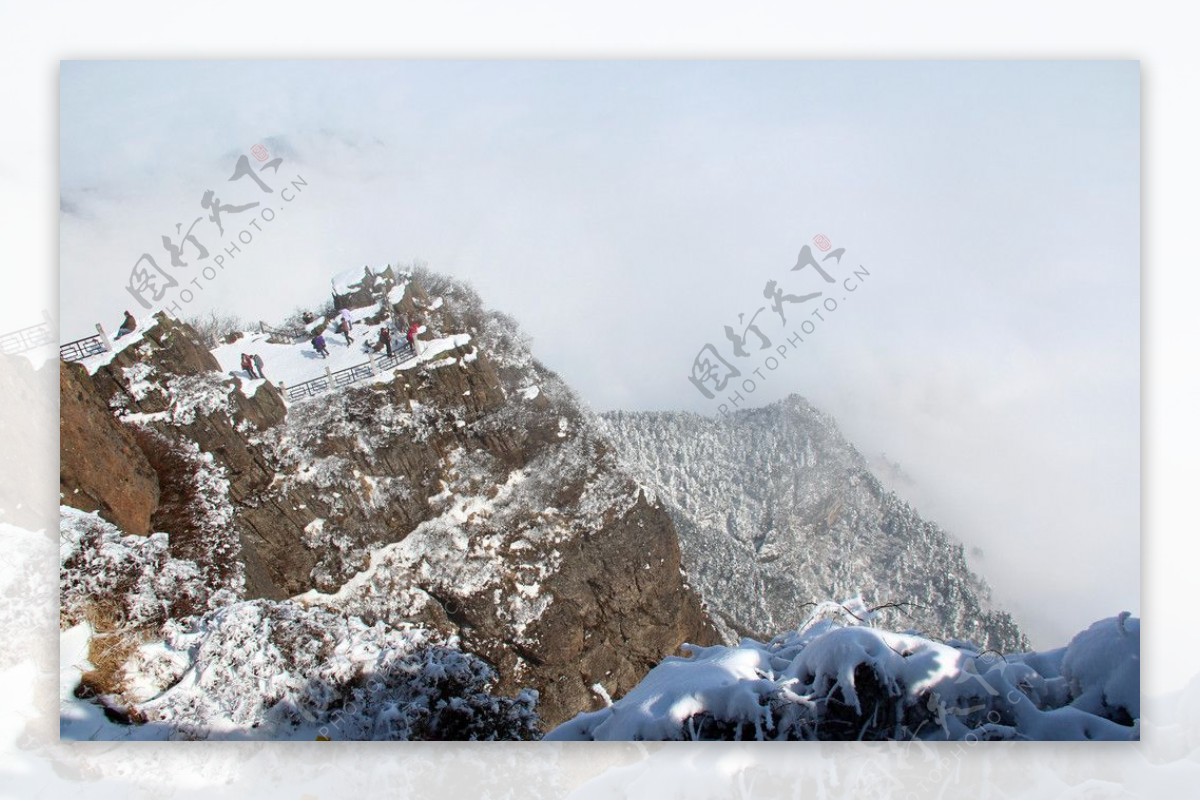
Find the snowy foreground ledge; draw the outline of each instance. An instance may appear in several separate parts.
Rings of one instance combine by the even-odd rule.
[[[65,740],[456,740],[535,739],[540,736],[536,691],[523,690],[510,697],[493,693],[497,672],[481,658],[460,648],[459,640],[415,624],[367,623],[357,616],[283,600],[239,600],[234,589],[214,589],[197,562],[170,556],[168,534],[127,535],[97,515],[63,506],[60,542],[62,625],[60,632],[60,737]],[[119,664],[99,697],[85,674]],[[102,622],[121,621],[97,633],[89,620],[98,597],[107,602]]]
[[[136,740],[165,739],[509,740],[541,738],[535,691],[499,694],[495,669],[452,639],[415,624],[370,624],[353,614],[290,600],[239,600],[240,582],[218,590],[204,580],[204,565],[170,555],[168,535],[128,536],[95,514],[62,506],[61,563],[60,733],[63,739]],[[765,643],[745,638],[737,647],[689,647],[689,658],[667,657],[620,699],[599,711],[581,714],[546,735],[551,740],[807,739],[923,739],[1131,740],[1139,738],[1139,621],[1126,614],[1096,622],[1062,649],[1004,656],[961,642],[941,642],[873,627],[876,615],[856,600],[820,606],[808,624]],[[109,600],[99,619],[103,631],[92,631],[96,597]]]
[[[944,644],[912,634],[899,634],[859,624],[857,617],[813,622],[801,631],[784,634],[765,644],[746,638],[736,647],[685,647],[690,656],[666,658],[622,699],[599,711],[581,714],[548,733],[547,740],[819,739],[824,740],[1134,740],[1139,738],[1139,621],[1126,613],[1097,622],[1073,638],[1067,647],[1045,652],[1001,656],[964,643]]]

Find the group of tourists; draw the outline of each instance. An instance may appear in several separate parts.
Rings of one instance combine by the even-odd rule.
[[[241,366],[247,373],[252,380],[265,379],[263,372],[263,360],[259,354],[253,354],[241,353]]]
[[[394,356],[391,325],[386,323],[379,332],[377,341],[372,345],[368,342],[363,349],[375,352],[385,351],[388,358]],[[347,309],[341,309],[335,319],[334,331],[344,336],[347,348],[356,341],[350,333],[353,328],[353,321]],[[407,326],[405,337],[410,349],[415,355],[419,355],[419,342],[417,338],[421,328],[420,323],[414,322]],[[327,343],[322,333],[318,333],[309,341],[315,352],[322,358],[327,358],[329,354]],[[405,327],[402,320],[399,327],[403,330]]]
[[[377,340],[373,345],[369,343],[364,345],[364,350],[375,352],[385,351],[388,358],[394,357],[391,324],[386,322],[379,332]],[[263,371],[264,361],[260,355],[242,352],[240,356],[240,365],[250,378],[256,380],[266,378]],[[347,348],[356,341],[351,334],[353,322],[348,309],[343,308],[337,313],[334,331],[345,336]],[[403,320],[399,320],[398,328],[405,331],[405,339],[411,352],[415,355],[420,356],[420,347],[418,337],[422,325],[415,321],[406,326]],[[137,321],[127,309],[114,338],[118,339],[131,333],[137,328]],[[317,354],[322,358],[329,357],[329,350],[323,333],[318,332],[311,338],[310,343]],[[316,318],[309,312],[305,312],[303,316],[305,323],[310,323]]]

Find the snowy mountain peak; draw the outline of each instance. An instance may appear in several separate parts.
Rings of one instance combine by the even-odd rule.
[[[961,546],[893,493],[887,491],[869,469],[866,459],[843,437],[832,418],[795,394],[768,406],[741,410],[720,418],[668,412],[614,412],[603,415],[604,424],[630,469],[668,506],[680,532],[685,565],[713,613],[735,631],[759,636],[800,625],[810,605],[825,599],[863,594],[875,603],[904,602],[906,606],[895,611],[891,626],[918,628],[936,637],[972,639],[992,647],[1013,650],[1026,643],[1008,614],[989,609],[989,588],[967,567]]]

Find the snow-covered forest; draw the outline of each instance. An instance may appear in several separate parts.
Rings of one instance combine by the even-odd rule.
[[[900,627],[914,626],[933,636],[975,640],[995,650],[1020,650],[1029,645],[1012,618],[992,603],[990,588],[967,565],[961,544],[882,485],[861,455],[840,432],[834,420],[795,394],[777,403],[716,418],[677,412],[615,412],[604,415],[605,425],[627,465],[669,509],[680,533],[686,567],[714,614],[737,633],[761,637],[802,624],[813,602],[862,594],[879,602],[901,601],[885,622]]]

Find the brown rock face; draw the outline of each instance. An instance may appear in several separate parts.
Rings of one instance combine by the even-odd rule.
[[[264,552],[271,585],[294,595],[312,587],[336,597],[311,601],[391,624],[418,621],[459,636],[465,648],[486,658],[499,669],[501,693],[532,685],[540,691],[539,713],[548,726],[603,704],[595,683],[617,698],[633,687],[653,665],[685,643],[712,644],[719,638],[682,574],[677,532],[663,507],[647,503],[634,482],[619,472],[610,445],[599,436],[562,382],[544,370],[537,395],[507,392],[488,358],[462,349],[455,364],[405,373],[385,387],[352,389],[337,397],[306,402],[270,436],[280,445],[301,449],[296,465],[325,464],[320,476],[281,482],[260,497],[260,512],[249,513],[248,551]],[[377,505],[363,485],[381,494],[393,479],[401,484]],[[320,520],[322,540],[315,542],[300,530]],[[295,471],[285,458],[279,465],[282,475]],[[383,421],[404,421],[391,430]]]
[[[125,369],[145,366],[156,372],[160,381],[172,376],[192,376],[216,373],[220,365],[190,326],[176,321],[160,313],[153,318],[144,332],[141,342],[116,354],[109,363],[99,368],[90,378],[98,394],[112,406],[123,406],[130,410],[149,413],[159,412],[167,408],[165,395],[158,390],[139,397],[131,394],[128,381],[124,374]]]
[[[538,645],[536,654],[526,647],[493,654],[503,676],[516,673],[513,654],[533,662],[526,674],[536,677],[541,696],[538,712],[548,725],[556,725],[581,712],[600,708],[604,702],[592,688],[599,683],[614,699],[627,693],[666,655],[676,653],[682,643],[714,645],[720,640],[695,595],[680,578],[680,553],[677,535],[666,512],[641,498],[629,512],[594,534],[583,536],[565,550],[562,567],[543,587],[554,601],[530,633]],[[506,685],[511,691],[522,683],[508,678]]]
[[[156,474],[128,430],[116,421],[95,390],[90,378],[81,366],[60,362],[60,491],[63,503],[87,511],[99,511],[103,517],[129,533],[145,535],[151,533],[151,517],[158,505],[159,487]]]

